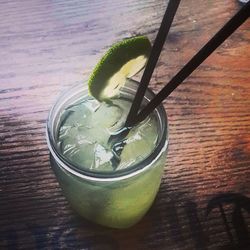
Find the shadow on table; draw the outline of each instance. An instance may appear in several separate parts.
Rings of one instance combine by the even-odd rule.
[[[250,241],[248,229],[243,215],[242,210],[243,209],[249,213],[250,213],[250,199],[240,194],[230,193],[219,195],[215,197],[208,202],[207,209],[207,217],[214,209],[219,208],[220,212],[225,228],[230,243],[220,248],[221,250],[240,249],[250,249]],[[231,228],[230,223],[229,223],[225,212],[224,205],[233,205],[234,207],[231,216],[232,226]],[[233,236],[233,231],[235,232],[235,236]]]
[[[198,207],[195,202],[181,194],[176,195],[176,194],[163,204],[156,204],[157,206],[153,207],[151,214],[153,223],[153,227],[148,236],[149,240],[149,247],[153,249],[164,249],[164,247],[168,246],[179,249],[197,249],[202,250],[214,246],[212,249],[227,250],[241,250],[250,249],[250,241],[247,223],[244,217],[247,213],[250,214],[250,200],[248,197],[235,193],[225,193],[216,196],[209,200],[205,208],[205,214],[203,209]]]

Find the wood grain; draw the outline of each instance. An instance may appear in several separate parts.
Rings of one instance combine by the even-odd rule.
[[[33,0],[16,1],[0,0],[0,191],[0,249],[185,249],[248,249],[249,244],[250,219],[249,215],[250,179],[250,26],[249,20],[243,25],[176,90],[164,103],[169,119],[169,149],[165,172],[160,191],[152,208],[139,224],[128,230],[113,230],[97,226],[79,218],[71,209],[63,196],[50,167],[48,150],[45,139],[45,125],[48,112],[59,94],[64,90],[77,82],[84,82],[93,67],[106,49],[113,43],[126,37],[138,34],[146,34],[153,42],[168,1],[158,0],[127,0],[69,1],[61,0],[45,1]],[[181,3],[150,85],[156,93],[192,56],[240,7],[236,1],[231,0],[219,1],[186,0]],[[220,208],[224,209],[230,230],[228,232]]]

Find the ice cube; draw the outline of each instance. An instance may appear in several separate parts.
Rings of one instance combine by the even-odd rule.
[[[92,123],[98,126],[100,126],[106,129],[112,128],[112,127],[116,125],[119,120],[121,120],[122,114],[123,116],[123,111],[121,107],[117,105],[112,104],[102,103],[97,110],[93,113],[92,118]]]
[[[93,169],[94,167],[94,144],[86,142],[87,143],[78,144],[77,146],[77,150],[76,150],[72,153],[69,155],[66,154],[66,156],[70,158],[71,161],[77,164],[80,168],[85,169]]]
[[[68,108],[65,112],[68,112],[69,114],[64,121],[65,122],[61,125],[67,125],[76,127],[81,126],[86,126],[86,127],[90,126],[91,120],[91,114],[92,112],[89,108],[86,103],[82,103],[81,105],[75,106],[75,105]]]
[[[125,145],[120,157],[121,157],[121,161],[117,169],[119,169],[126,168],[139,162],[146,158],[153,150],[155,146],[157,139],[157,132],[156,121],[151,117],[137,125],[137,126],[133,128],[125,139]]]
[[[113,156],[112,152],[105,149],[102,145],[98,144],[96,144],[95,147],[95,168],[97,168],[99,170],[105,170],[105,168],[110,168],[111,170],[111,166],[110,161]]]

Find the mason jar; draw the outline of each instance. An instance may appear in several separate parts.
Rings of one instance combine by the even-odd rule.
[[[64,195],[73,209],[80,215],[86,219],[105,226],[115,228],[127,228],[135,224],[144,216],[151,206],[158,192],[165,164],[167,151],[168,139],[168,126],[166,113],[162,105],[158,106],[153,113],[157,122],[157,128],[158,138],[152,151],[149,155],[139,162],[127,168],[111,172],[94,172],[86,166],[82,168],[67,159],[61,152],[58,147],[57,139],[62,113],[68,107],[75,104],[80,99],[88,98],[88,92],[87,85],[79,84],[66,91],[60,96],[51,110],[47,122],[47,141],[50,152],[50,160],[52,168],[58,181]],[[125,96],[132,101],[135,95],[139,83],[129,79],[121,91],[121,96]],[[153,92],[148,89],[144,95],[143,105],[145,105],[155,96]]]

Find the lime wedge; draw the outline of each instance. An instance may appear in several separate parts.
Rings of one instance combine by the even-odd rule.
[[[111,47],[101,59],[94,69],[89,79],[88,83],[89,89],[89,93],[95,98],[100,101],[106,101],[119,94],[120,89],[125,83],[127,78],[131,77],[140,71],[145,65],[148,59],[150,53],[151,47],[150,42],[147,37],[143,36],[139,36],[137,37],[129,38],[115,44]]]

